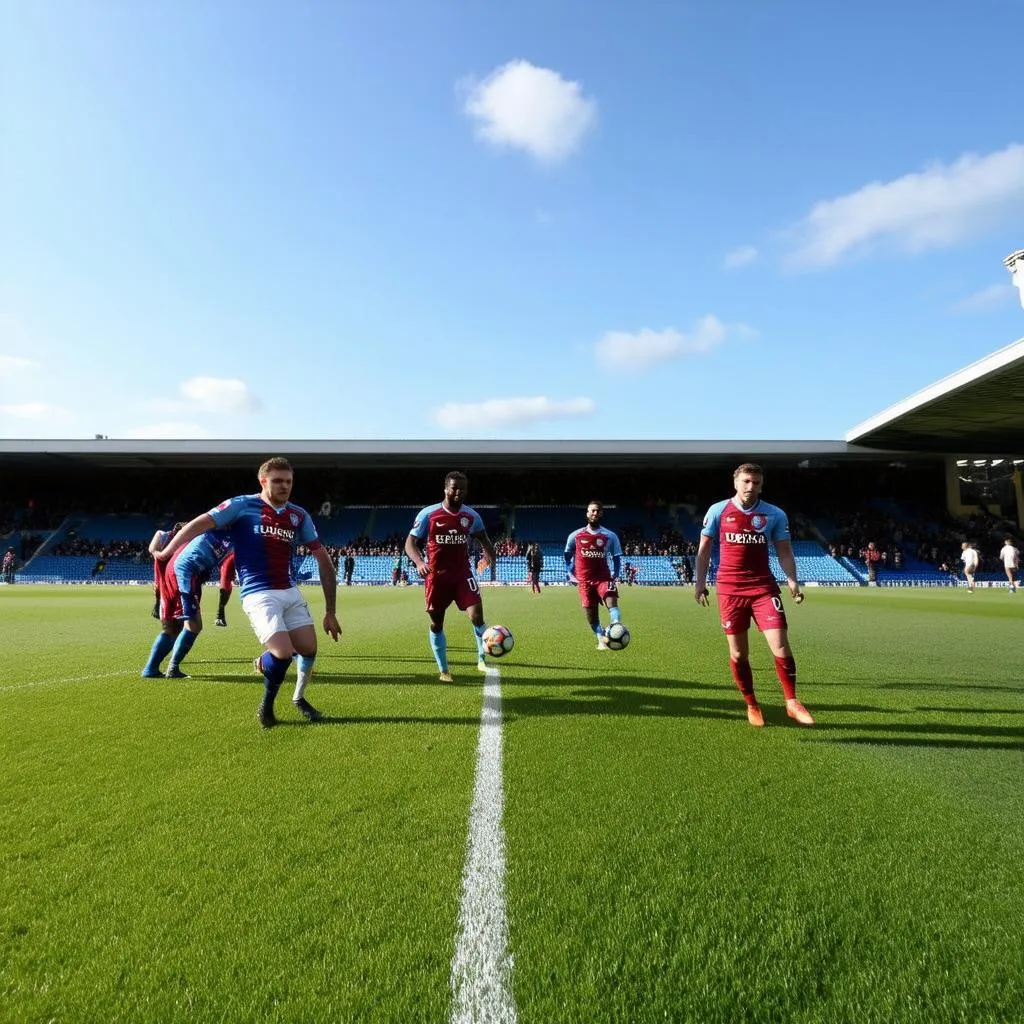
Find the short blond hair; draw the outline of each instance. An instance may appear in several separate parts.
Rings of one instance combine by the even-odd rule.
[[[733,476],[734,480],[742,474],[746,473],[764,480],[764,472],[761,466],[754,463],[748,462],[742,464],[735,469]]]

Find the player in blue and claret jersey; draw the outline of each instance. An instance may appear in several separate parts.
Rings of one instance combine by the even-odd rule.
[[[487,670],[482,638],[486,630],[481,592],[471,565],[471,541],[478,542],[491,566],[496,565],[497,556],[480,515],[463,502],[468,489],[468,479],[464,473],[454,471],[445,476],[443,501],[421,509],[406,540],[405,552],[425,583],[425,606],[430,620],[429,642],[443,682],[451,682],[444,622],[446,609],[454,602],[459,609],[467,612],[475,634],[480,672]]]
[[[618,535],[600,525],[604,510],[600,501],[589,502],[586,511],[587,524],[569,534],[564,551],[567,581],[576,583],[587,623],[597,638],[597,650],[609,650],[605,632],[600,623],[599,609],[602,604],[609,610],[610,623],[619,622],[621,617],[618,601],[617,581],[621,570],[622,549]]]
[[[760,499],[765,474],[758,464],[744,463],[733,472],[735,496],[711,505],[705,516],[696,558],[695,581],[695,600],[705,607],[708,603],[707,575],[714,546],[719,548],[719,562],[715,584],[722,627],[727,637],[733,679],[746,702],[748,722],[757,728],[764,725],[763,713],[756,700],[750,663],[748,633],[752,619],[762,632],[774,656],[776,672],[784,694],[787,715],[803,725],[813,725],[815,721],[796,697],[796,664],[788,639],[788,624],[779,586],[770,567],[769,546],[773,546],[795,603],[803,602],[786,512]]]
[[[156,557],[167,559],[178,548],[207,529],[227,529],[233,542],[242,606],[265,652],[256,659],[257,670],[264,678],[264,695],[257,716],[264,729],[275,725],[274,702],[294,654],[298,654],[298,677],[293,703],[306,720],[314,721],[323,717],[305,698],[305,688],[311,675],[317,651],[317,634],[308,605],[296,584],[292,554],[301,544],[317,560],[326,609],[322,622],[325,633],[337,641],[342,632],[336,616],[336,571],[331,557],[321,543],[309,512],[289,500],[293,485],[293,469],[285,458],[273,458],[264,463],[258,471],[260,493],[232,498],[191,521]]]

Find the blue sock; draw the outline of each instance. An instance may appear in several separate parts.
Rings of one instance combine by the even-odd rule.
[[[478,660],[484,660],[485,654],[482,638],[487,628],[486,624],[479,626],[473,626],[476,642],[478,654]]]
[[[600,638],[603,634],[603,629],[599,621],[592,627],[596,636]]]
[[[261,657],[260,664],[264,674],[265,690],[262,706],[263,711],[272,711],[275,698],[291,662],[291,658],[285,659],[279,659],[270,652],[266,650]]]
[[[154,641],[148,660],[141,674],[145,676],[159,673],[159,666],[174,644],[175,638],[168,634],[161,632]]]
[[[440,672],[445,672],[449,671],[447,657],[447,648],[446,635],[443,630],[436,633],[430,629],[429,634],[430,645]]]
[[[621,616],[620,609],[616,606],[609,609],[610,621],[612,624],[620,622]]]
[[[187,629],[183,629],[177,638],[172,648],[170,660],[168,664],[168,671],[179,668],[181,662],[187,655],[192,648],[199,634],[194,633]]]

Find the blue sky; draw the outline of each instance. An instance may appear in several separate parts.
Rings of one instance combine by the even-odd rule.
[[[680,2],[391,0],[284,4],[81,0],[27,4],[0,0],[4,40],[0,110],[0,437],[206,438],[835,439],[892,403],[1024,335],[1024,309],[1001,260],[1024,245],[1024,112],[1018,74],[1024,1]]]

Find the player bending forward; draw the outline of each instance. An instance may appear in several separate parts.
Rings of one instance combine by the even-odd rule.
[[[814,725],[814,719],[796,697],[796,664],[788,642],[788,626],[779,587],[769,566],[769,543],[773,544],[796,604],[804,600],[798,581],[787,516],[783,510],[760,500],[764,474],[760,466],[745,462],[734,471],[735,496],[710,506],[704,519],[696,561],[695,598],[700,605],[708,606],[707,576],[714,544],[719,543],[719,564],[716,583],[721,624],[728,640],[732,676],[747,705],[747,719],[752,726],[763,727],[764,718],[755,696],[749,653],[748,631],[752,620],[759,626],[774,656],[776,671],[784,693],[787,715],[802,725]]]

